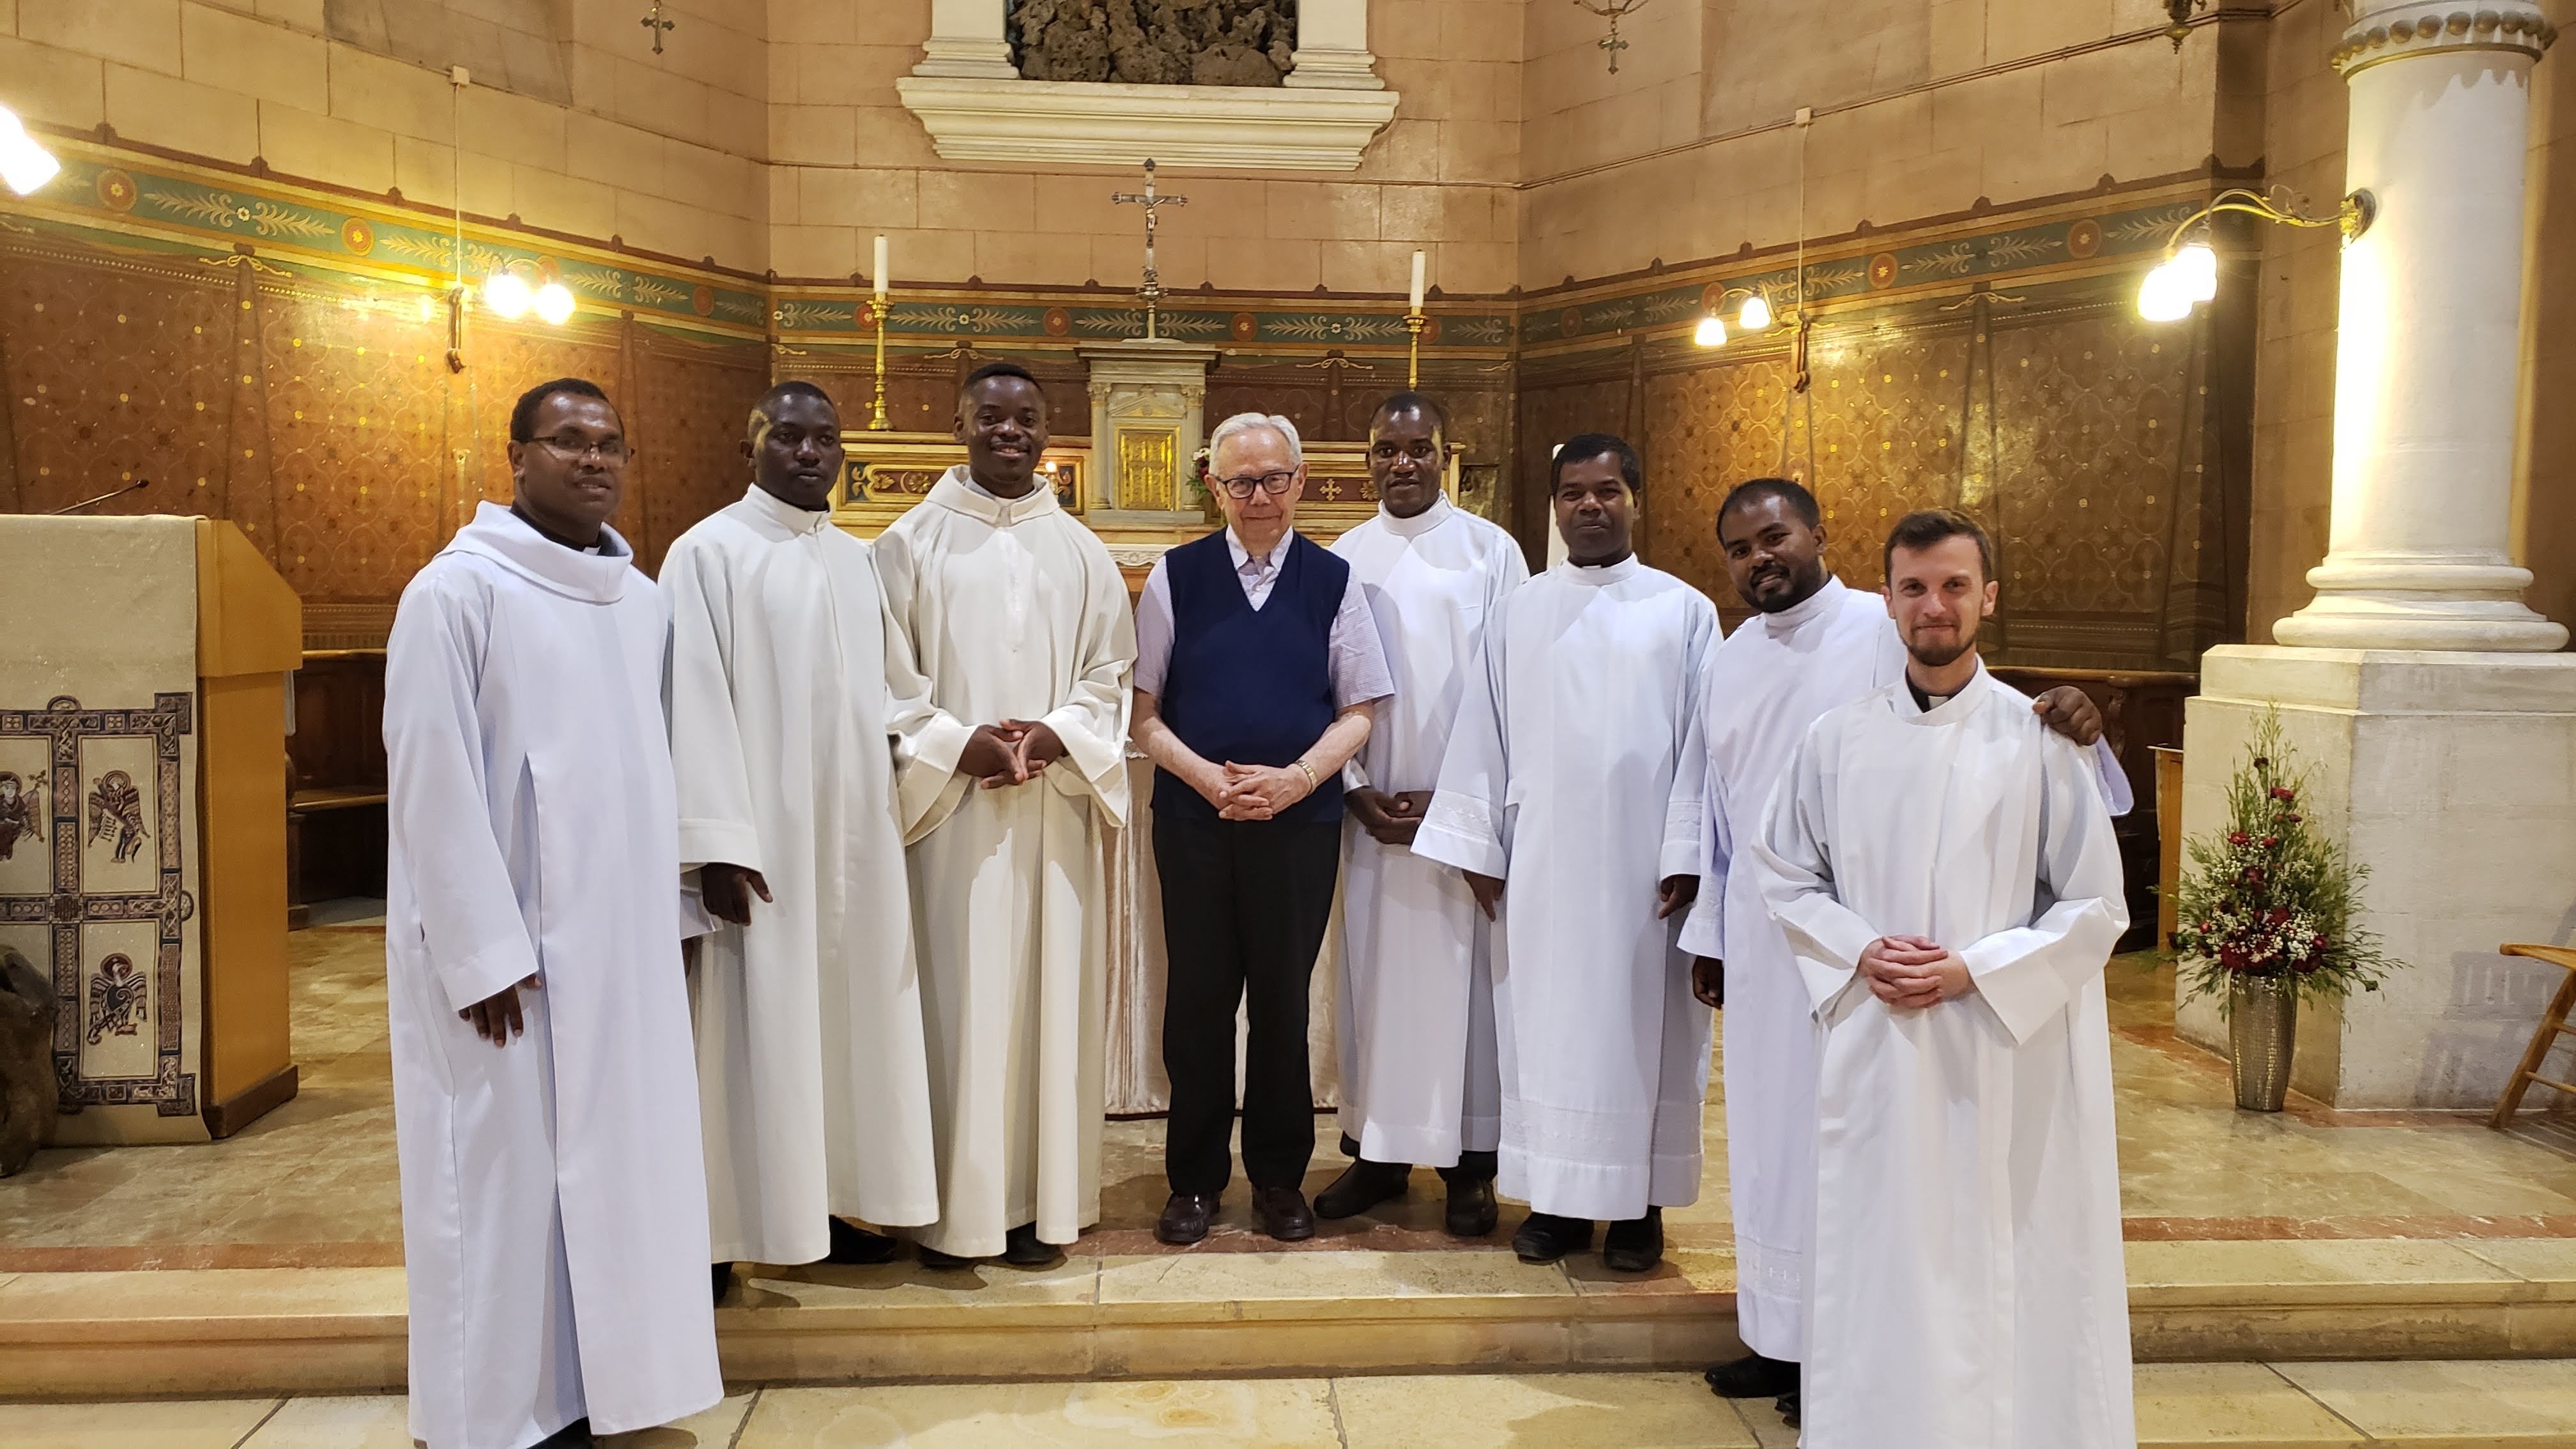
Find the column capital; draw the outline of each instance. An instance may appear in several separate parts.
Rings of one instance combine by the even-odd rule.
[[[2344,76],[2392,61],[2464,51],[2505,51],[2538,59],[2557,38],[2558,30],[2535,0],[2361,0],[2359,11],[2329,59]]]

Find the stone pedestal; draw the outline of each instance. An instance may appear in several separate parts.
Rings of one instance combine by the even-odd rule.
[[[1368,0],[1300,0],[1298,8],[1298,43],[1293,55],[1293,68],[1283,81],[1290,88],[1382,90],[1385,83],[1374,73],[1375,58],[1368,45]]]
[[[1084,507],[1094,528],[1189,528],[1203,524],[1205,515],[1192,481],[1195,454],[1206,438],[1204,407],[1207,371],[1220,355],[1218,349],[1165,340],[1137,340],[1085,345],[1077,350],[1089,370],[1094,463]]]
[[[2372,870],[2361,919],[2405,966],[2381,992],[2356,994],[2340,1012],[2308,1010],[2301,1024],[2293,1088],[2341,1108],[2491,1108],[2527,1040],[2556,975],[2497,955],[2506,940],[2562,941],[2576,924],[2576,655],[2222,646],[2203,656],[2202,694],[2188,703],[2182,831],[2191,839],[2225,828],[2227,783],[2264,708],[2278,706],[2285,739],[2309,777],[2302,814]],[[2212,1000],[2180,1007],[2176,1025],[2185,1038],[2223,1053],[2226,1031]]]
[[[1015,81],[1020,78],[1008,42],[1006,7],[1001,0],[931,0],[932,30],[925,42],[924,57],[912,71],[915,76]]]

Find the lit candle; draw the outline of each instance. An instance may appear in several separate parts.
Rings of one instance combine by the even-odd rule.
[[[889,292],[888,267],[888,238],[880,233],[874,239],[873,289],[875,298],[880,301],[886,300]]]
[[[1426,287],[1426,252],[1417,249],[1412,254],[1409,310],[1417,313],[1421,311],[1424,304]]]

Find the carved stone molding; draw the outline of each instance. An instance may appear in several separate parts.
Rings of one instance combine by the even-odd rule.
[[[2344,75],[2391,61],[2459,51],[2506,51],[2538,59],[2557,38],[2558,30],[2538,5],[2527,0],[2505,0],[2501,3],[2463,4],[2458,0],[2421,0],[2363,12],[2347,30],[2329,60]]]

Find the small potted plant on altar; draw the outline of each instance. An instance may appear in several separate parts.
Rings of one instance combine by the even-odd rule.
[[[2229,781],[2229,816],[2225,830],[2186,842],[2190,864],[2177,892],[2174,940],[2188,999],[2215,995],[2227,1020],[2238,1108],[2272,1113],[2282,1109],[2290,1077],[2299,1000],[2339,1001],[2356,988],[2373,992],[2399,963],[2387,955],[2376,935],[2354,924],[2357,896],[2369,873],[2307,823],[2301,801],[2306,781],[2282,739],[2277,711],[2267,711],[2256,725],[2246,758]]]

